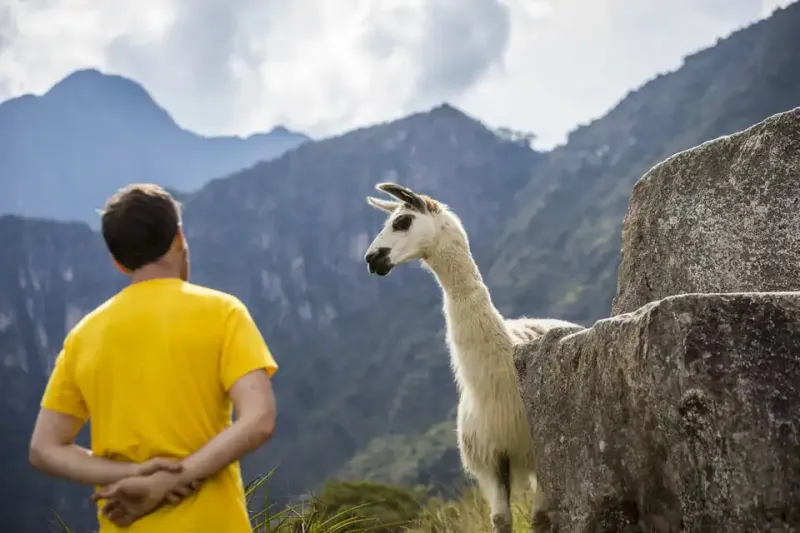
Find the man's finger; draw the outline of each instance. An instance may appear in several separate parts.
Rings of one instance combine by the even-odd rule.
[[[115,522],[122,518],[128,514],[123,506],[115,506],[109,509],[108,507],[104,508],[104,515],[110,520]]]
[[[169,492],[166,496],[167,501],[173,504],[177,504],[178,503],[182,500],[182,496],[181,495],[174,492]]]
[[[114,498],[118,493],[118,488],[113,486],[107,486],[95,491],[90,497],[91,500],[95,502],[102,499],[106,500]]]
[[[186,485],[179,485],[173,489],[173,492],[181,496],[181,497],[185,497],[189,495],[192,491],[190,487]]]
[[[113,500],[108,503],[104,505],[101,511],[104,515],[108,516],[108,515],[116,510],[122,508],[124,511],[124,508],[120,501],[116,500]]]
[[[110,521],[116,525],[122,527],[129,525],[133,522],[130,515],[123,510],[122,508],[118,508],[112,513],[106,516]]]

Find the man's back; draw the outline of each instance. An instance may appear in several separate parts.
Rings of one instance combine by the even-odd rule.
[[[92,451],[97,456],[140,463],[154,457],[184,458],[199,449],[228,425],[231,419],[231,404],[226,392],[239,377],[255,369],[265,368],[271,376],[277,367],[245,307],[234,297],[172,278],[161,278],[132,284],[90,314],[70,332],[43,400],[43,407],[85,418],[91,416]],[[203,483],[199,491],[177,505],[167,505],[136,522],[124,531],[157,533],[208,532],[244,533],[250,531],[238,462],[234,463]],[[102,533],[117,530],[102,514],[99,518]]]

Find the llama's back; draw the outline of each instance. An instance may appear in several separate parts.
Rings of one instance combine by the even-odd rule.
[[[557,328],[583,328],[580,325],[557,319],[547,318],[534,318],[520,317],[522,318],[505,319],[505,324],[514,344],[523,344],[534,340],[545,334],[549,330]]]

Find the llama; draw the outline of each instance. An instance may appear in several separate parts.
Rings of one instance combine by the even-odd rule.
[[[392,196],[394,201],[367,197],[368,204],[390,214],[384,226],[367,250],[365,258],[370,273],[385,277],[396,265],[420,259],[423,267],[432,272],[443,292],[443,306],[451,364],[459,394],[457,421],[457,436],[462,465],[466,473],[475,479],[490,507],[492,527],[495,533],[510,533],[512,526],[510,502],[512,484],[528,482],[535,494],[538,490],[532,454],[531,432],[517,386],[513,353],[514,345],[535,339],[554,327],[574,327],[574,324],[554,319],[504,319],[495,307],[471,254],[467,236],[458,217],[444,204],[393,183],[380,183],[375,188]]]

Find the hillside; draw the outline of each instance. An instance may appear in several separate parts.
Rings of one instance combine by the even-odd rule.
[[[119,187],[132,181],[157,181],[164,185],[187,191],[195,190],[209,180],[250,166],[258,161],[271,159],[307,141],[309,137],[278,127],[269,132],[248,137],[203,137],[179,127],[165,110],[158,105],[140,85],[121,76],[107,75],[94,70],[80,70],[66,77],[41,96],[27,95],[0,103],[0,212],[65,220],[79,220],[97,224],[96,208],[102,207],[104,199]]]
[[[388,278],[368,277],[361,256],[383,218],[363,202],[377,181],[396,180],[448,203],[463,218],[478,262],[501,309],[507,313],[556,316],[588,323],[609,314],[619,262],[620,227],[632,185],[647,168],[673,153],[714,137],[737,131],[776,112],[800,105],[800,53],[794,33],[800,25],[800,4],[794,4],[769,19],[738,32],[715,47],[689,57],[678,71],[658,77],[627,96],[606,116],[572,133],[566,145],[544,155],[502,138],[451,106],[304,145],[279,157],[209,183],[186,198],[186,225],[191,245],[195,281],[236,293],[248,304],[282,367],[275,383],[281,411],[276,439],[264,452],[244,462],[248,477],[279,464],[270,492],[275,498],[293,496],[331,476],[437,484],[446,488],[458,482],[446,420],[452,419],[455,394],[443,339],[440,295],[434,281],[417,267],[402,268]],[[13,465],[19,477],[0,480],[0,491],[15,490],[30,506],[26,516],[40,516],[48,505],[68,510],[78,499],[52,483],[45,485],[24,466],[24,443],[49,366],[66,328],[74,318],[109,296],[123,280],[111,270],[97,235],[84,226],[7,217],[0,220],[0,234],[9,253],[0,259],[0,360],[4,365],[0,402],[14,407],[0,429],[22,437],[0,444],[0,463]],[[0,504],[0,519],[14,530],[21,509]]]

